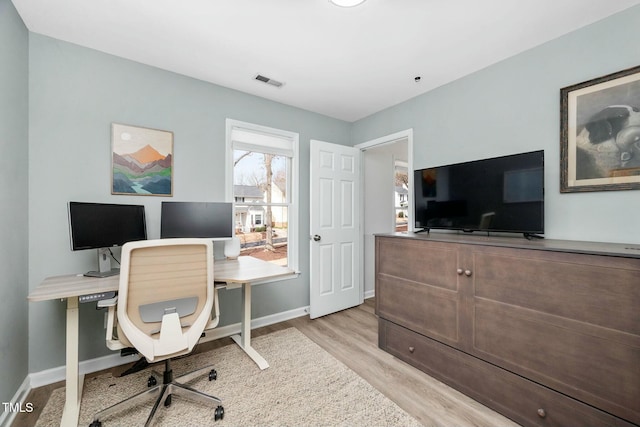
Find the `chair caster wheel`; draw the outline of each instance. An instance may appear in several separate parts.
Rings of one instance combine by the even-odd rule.
[[[102,427],[102,425],[101,421],[97,420],[95,420],[88,426],[91,427]]]
[[[208,377],[209,381],[216,380],[217,378],[217,373],[215,369],[212,369],[209,373]]]
[[[223,406],[217,406],[214,413],[214,421],[222,420],[224,417],[224,410]]]
[[[169,407],[171,405],[172,401],[172,396],[170,393],[166,398],[164,402],[164,406],[167,407]]]
[[[154,376],[150,376],[148,379],[147,385],[149,388],[154,386],[157,385],[157,381],[155,377]]]

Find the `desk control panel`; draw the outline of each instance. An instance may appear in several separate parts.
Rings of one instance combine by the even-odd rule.
[[[79,296],[79,299],[78,299],[80,303],[85,303],[99,301],[101,300],[114,298],[116,294],[116,291],[105,291],[107,292],[102,292],[84,295]]]

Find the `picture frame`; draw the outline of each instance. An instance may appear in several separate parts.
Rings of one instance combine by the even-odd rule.
[[[640,66],[631,68],[560,89],[561,131],[560,164],[561,192],[579,192],[640,189]]]
[[[112,123],[111,130],[112,143],[111,152],[112,161],[111,174],[111,194],[118,195],[135,195],[164,196],[171,197],[173,193],[173,132],[129,125],[116,123]]]

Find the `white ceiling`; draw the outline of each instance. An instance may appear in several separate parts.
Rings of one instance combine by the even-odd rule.
[[[637,4],[640,0],[368,0],[359,7],[339,8],[325,0],[12,0],[30,31],[73,43],[350,122],[362,118]],[[280,89],[253,79],[257,73],[285,83]],[[414,76],[422,76],[419,83],[414,82]]]

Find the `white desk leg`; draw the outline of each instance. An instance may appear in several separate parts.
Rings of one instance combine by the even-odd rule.
[[[256,351],[251,346],[251,285],[245,282],[242,286],[242,295],[243,303],[241,313],[242,318],[241,323],[241,331],[240,335],[234,335],[231,337],[247,354],[258,366],[262,371],[270,366],[265,359]]]
[[[84,375],[79,375],[79,358],[78,354],[79,340],[79,316],[78,297],[67,297],[66,324],[66,388],[65,403],[61,423],[62,427],[72,426],[76,427],[78,424],[80,405]]]

